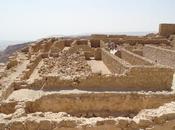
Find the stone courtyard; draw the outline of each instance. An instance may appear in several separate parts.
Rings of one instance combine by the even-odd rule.
[[[161,24],[159,34],[140,36],[93,34],[86,37],[53,37],[41,39],[17,52],[12,55],[6,65],[0,65],[0,130],[175,130],[175,80],[174,76],[175,64],[175,33],[174,24]]]

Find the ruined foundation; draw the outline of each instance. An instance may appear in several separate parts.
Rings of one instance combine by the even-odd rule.
[[[101,35],[95,34],[84,39],[78,37],[70,38],[59,37],[47,38],[37,41],[33,44],[29,45],[25,50],[17,53],[11,57],[7,65],[0,66],[0,84],[1,88],[0,93],[0,130],[142,130],[174,130],[175,114],[174,67],[174,62],[175,54],[172,46],[169,40],[163,36],[157,37],[143,36],[143,37],[120,35]]]

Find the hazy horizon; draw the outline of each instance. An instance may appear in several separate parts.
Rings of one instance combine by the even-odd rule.
[[[13,1],[9,0],[0,0],[0,19],[1,17],[0,26],[0,40],[17,41],[29,41],[34,40],[45,37],[59,35],[75,35],[97,33],[104,33],[135,32],[158,32],[158,28],[160,23],[175,23],[175,16],[171,14],[175,11],[175,0],[155,0],[157,1],[149,0],[86,0],[88,1],[76,0],[71,1],[69,0],[29,0],[31,1],[17,0]]]
[[[8,40],[1,40],[0,38],[0,50],[3,50],[10,45],[22,44],[23,43],[28,42],[35,41],[39,39],[43,38],[45,37],[40,37],[40,38],[32,40],[21,41],[17,40],[10,41]],[[125,35],[129,35],[133,36],[131,35],[136,36],[143,36],[149,33],[156,33],[154,32],[119,32],[117,33],[106,33],[109,34],[114,34],[118,35],[116,34],[120,35],[124,34]],[[66,36],[79,36],[90,35],[92,34],[80,34],[76,35],[63,35]],[[105,34],[104,32],[103,34]]]
[[[105,32],[107,33],[103,32],[105,33],[97,32],[87,33],[83,33],[79,34],[81,33],[73,34],[66,34],[52,35],[48,35],[39,37],[34,39],[26,40],[18,40],[20,39],[12,40],[4,39],[0,39],[0,42],[24,42],[24,41],[26,42],[35,41],[39,39],[41,39],[47,37],[63,36],[67,37],[65,36],[87,36],[93,34],[99,34],[114,35],[124,35],[139,36],[143,36],[150,33],[158,33],[156,32],[151,31],[153,32],[148,31],[150,32]]]

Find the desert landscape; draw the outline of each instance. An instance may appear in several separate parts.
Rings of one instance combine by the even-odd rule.
[[[0,130],[175,130],[175,77],[174,73],[175,67],[175,24],[160,24],[159,29],[159,33],[142,36],[115,35],[95,34],[84,37],[53,37],[45,38],[23,45],[17,49],[14,53],[9,56],[7,63],[0,63]]]

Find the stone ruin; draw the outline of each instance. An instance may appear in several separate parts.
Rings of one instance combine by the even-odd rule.
[[[86,38],[75,37],[71,38],[59,37],[46,38],[29,45],[9,58],[9,62],[6,65],[0,64],[0,130],[175,130],[175,82],[174,78],[175,62],[175,51],[173,42],[175,38],[169,38],[157,35],[138,36],[116,35],[102,35],[94,34]]]
[[[162,36],[168,37],[173,34],[175,35],[175,24],[169,24],[163,23],[165,24],[160,24],[159,29],[159,34]]]

